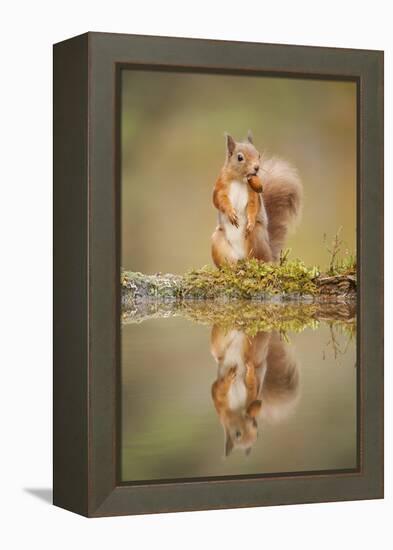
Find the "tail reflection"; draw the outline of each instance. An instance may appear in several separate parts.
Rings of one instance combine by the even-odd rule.
[[[260,332],[251,337],[238,330],[226,330],[214,324],[211,336],[211,352],[218,365],[217,379],[212,386],[212,395],[215,407],[225,432],[225,456],[229,455],[233,449],[241,449],[248,455],[258,436],[258,426],[264,420],[276,421],[285,417],[290,413],[297,401],[299,394],[299,370],[295,359],[286,343],[282,341],[278,332]]]

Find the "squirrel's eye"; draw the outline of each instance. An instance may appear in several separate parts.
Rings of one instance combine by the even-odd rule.
[[[238,440],[241,436],[241,432],[238,430],[235,435]]]
[[[238,161],[240,162],[244,160],[244,156],[243,155],[239,153],[237,156]]]

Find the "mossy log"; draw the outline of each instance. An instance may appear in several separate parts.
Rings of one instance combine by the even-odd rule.
[[[247,269],[239,269],[235,274],[219,270],[205,269],[189,273],[183,276],[170,274],[163,274],[147,275],[140,273],[124,271],[121,277],[121,284],[122,310],[133,309],[136,304],[155,302],[185,302],[199,300],[219,301],[246,300],[274,303],[282,302],[317,303],[323,302],[336,303],[354,302],[356,298],[356,274],[344,274],[331,276],[322,274],[316,274],[310,270],[284,272],[273,269],[264,274]]]

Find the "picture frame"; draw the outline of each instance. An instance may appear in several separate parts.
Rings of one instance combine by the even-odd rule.
[[[90,32],[54,45],[54,314],[53,423],[53,501],[55,505],[88,517],[107,516],[383,498],[383,56],[383,52],[376,51],[99,33]],[[322,472],[209,479],[120,483],[118,473],[118,429],[120,310],[120,218],[119,75],[122,69],[130,66],[186,72],[247,75],[263,75],[325,79],[351,80],[357,84],[357,264],[358,292],[357,359],[359,371],[358,392],[358,468],[353,471],[326,473]]]

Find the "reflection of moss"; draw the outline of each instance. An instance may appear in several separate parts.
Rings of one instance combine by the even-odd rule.
[[[307,328],[317,329],[323,321],[338,327],[347,333],[356,332],[356,305],[352,303],[331,304],[327,303],[268,303],[248,301],[234,301],[221,302],[205,300],[196,301],[171,302],[165,301],[144,302],[132,309],[125,309],[122,313],[122,324],[136,323],[155,318],[164,318],[178,316],[206,325],[218,325],[228,330],[233,329],[240,330],[251,336],[261,331],[279,330],[283,333],[288,332],[300,332]]]
[[[204,308],[198,307],[200,304],[189,303],[183,304],[182,315],[187,318],[196,322],[211,325],[215,324],[222,327],[227,330],[238,329],[253,337],[257,332],[266,331],[278,330],[282,332],[300,332],[307,328],[316,329],[319,325],[319,321],[316,316],[317,308],[314,304],[302,304],[301,306],[272,304],[255,304],[249,303],[240,305],[232,302],[218,306],[214,303],[208,302]]]

